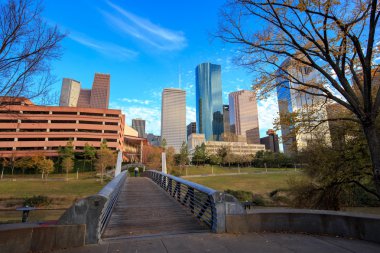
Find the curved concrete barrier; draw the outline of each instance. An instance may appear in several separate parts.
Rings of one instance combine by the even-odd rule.
[[[112,209],[117,199],[118,195],[127,176],[126,170],[121,173],[110,182],[97,194],[79,200],[64,213],[59,219],[58,224],[62,225],[81,224],[86,224],[86,233],[85,240],[86,244],[91,244],[96,243],[100,240],[101,234],[108,221],[109,218],[112,212]]]
[[[301,233],[320,234],[355,238],[380,243],[380,216],[376,215],[358,214],[344,212],[340,212],[316,210],[294,209],[257,209],[252,213],[244,215],[226,215],[226,232],[233,233],[264,232],[290,232]]]

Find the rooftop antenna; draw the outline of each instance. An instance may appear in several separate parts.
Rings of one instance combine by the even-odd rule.
[[[181,68],[179,64],[178,66],[178,75],[179,89],[181,89]]]

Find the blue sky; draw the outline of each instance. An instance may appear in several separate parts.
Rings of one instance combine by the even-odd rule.
[[[59,61],[55,61],[53,67],[54,73],[59,81],[54,88],[59,92],[62,78],[66,77],[79,80],[84,88],[91,88],[94,72],[111,73],[111,88],[110,107],[116,109],[122,109],[130,126],[131,118],[142,118],[147,120],[147,132],[160,133],[161,101],[162,88],[179,87],[179,73],[181,73],[181,87],[187,91],[187,122],[195,121],[195,66],[203,62],[210,62],[222,65],[222,82],[224,103],[228,102],[227,93],[241,89],[250,89],[253,77],[247,70],[233,64],[232,60],[237,49],[232,45],[225,44],[209,35],[217,30],[219,8],[224,4],[222,0],[162,1],[147,0],[141,1],[126,0],[122,1],[90,0],[45,0],[44,18],[51,24],[56,24],[68,35],[63,42],[63,56]],[[264,101],[259,101],[259,110],[260,132],[263,138],[267,129],[272,127],[272,122],[278,111],[276,98],[272,97]]]

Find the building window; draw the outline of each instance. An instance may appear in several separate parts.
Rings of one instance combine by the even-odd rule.
[[[69,141],[73,139],[69,137],[52,137],[54,138],[49,138],[48,141]]]
[[[77,112],[72,112],[58,111],[53,111],[52,114],[57,115],[77,115]]]
[[[81,112],[80,115],[85,116],[95,116],[102,117],[103,115],[104,114],[95,113]]]
[[[19,121],[15,120],[3,119],[0,119],[0,123],[16,123]]]
[[[104,123],[97,121],[85,121],[81,120],[80,122],[79,120],[79,124],[90,124],[101,125]]]
[[[22,123],[48,123],[48,120],[21,120]]]
[[[77,122],[74,120],[51,120],[51,123],[55,123],[66,124],[74,124]]]
[[[49,111],[23,111],[23,114],[49,114]]]
[[[0,142],[14,141],[14,138],[0,138]]]
[[[46,129],[19,129],[20,132],[46,132]]]
[[[16,129],[0,129],[0,132],[16,132]]]
[[[117,134],[118,132],[119,131],[109,130],[104,130],[104,133]]]
[[[95,133],[102,133],[102,130],[98,130],[88,129],[78,129],[78,132],[82,132]]]
[[[0,151],[12,151],[12,147],[0,147]]]
[[[113,125],[117,126],[118,124],[118,122],[105,122],[105,125]]]
[[[50,129],[50,132],[75,132],[75,129]]]
[[[95,141],[99,142],[102,140],[99,138],[77,138],[77,141]]]
[[[118,118],[119,116],[119,114],[106,114],[106,117],[111,117]]]
[[[18,141],[45,141],[45,138],[18,138]]]
[[[16,150],[44,150],[44,147],[17,147]]]

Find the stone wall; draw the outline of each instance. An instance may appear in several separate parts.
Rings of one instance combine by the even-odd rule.
[[[284,232],[305,233],[329,235],[360,239],[380,243],[380,216],[375,215],[357,214],[329,211],[290,209],[265,209],[261,210],[256,210],[252,213],[244,215],[226,215],[226,233],[233,233],[266,232]]]
[[[85,242],[85,234],[86,228],[85,224],[77,225],[54,225],[44,226],[25,224],[14,224],[17,226],[9,225],[4,225],[0,230],[0,246],[1,252],[6,253],[42,252],[47,252],[53,250],[76,247],[84,246]]]

